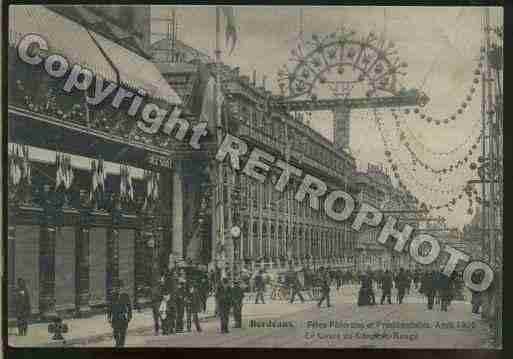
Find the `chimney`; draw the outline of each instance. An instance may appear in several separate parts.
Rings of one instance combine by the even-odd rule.
[[[266,89],[266,84],[267,76],[265,75],[263,75],[263,78],[262,85],[264,89],[265,91]]]
[[[253,78],[252,80],[254,88],[256,85],[256,70],[253,70]]]

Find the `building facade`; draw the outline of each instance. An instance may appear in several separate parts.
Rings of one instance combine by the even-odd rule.
[[[120,279],[136,305],[142,305],[150,299],[150,288],[171,257],[182,259],[184,250],[183,195],[186,191],[184,168],[169,161],[177,144],[173,139],[147,135],[137,125],[140,113],[133,117],[127,116],[128,104],[122,102],[118,109],[112,107],[114,92],[102,104],[92,105],[85,101],[85,91],[63,91],[64,78],[51,77],[42,65],[29,65],[18,56],[17,46],[27,34],[37,34],[48,42],[48,53],[40,53],[43,59],[54,53],[65,57],[71,65],[79,65],[91,70],[96,78],[135,92],[144,93],[144,100],[154,102],[169,110],[182,106],[182,101],[149,59],[149,7],[27,6],[9,6],[8,101],[9,181],[9,219],[8,256],[9,312],[13,316],[14,307],[13,294],[17,278],[24,278],[29,290],[33,315],[46,317],[59,313],[82,314],[104,306]]]
[[[295,201],[293,195],[299,183],[293,180],[283,193],[275,191],[273,182],[280,173],[272,173],[270,182],[260,183],[242,174],[232,172],[227,175],[226,182],[233,181],[224,201],[230,208],[227,216],[233,226],[239,226],[242,230],[241,238],[231,247],[236,268],[248,268],[286,269],[290,265],[331,265],[354,267],[354,249],[356,245],[356,233],[350,227],[349,222],[339,223],[331,220],[323,215],[323,211],[312,210],[307,204]],[[353,192],[357,189],[352,185],[351,174],[355,168],[355,160],[347,154],[335,151],[332,143],[306,125],[300,117],[291,115],[284,109],[274,105],[275,97],[262,86],[258,86],[246,76],[240,76],[237,70],[223,65],[222,76],[224,102],[223,112],[229,132],[245,141],[251,146],[256,146],[286,160],[294,166],[322,179],[332,188],[342,188]],[[214,74],[212,64],[202,64],[196,56],[190,63],[169,64],[157,63],[164,76],[180,94],[190,111],[195,111],[195,81],[199,81],[201,68],[206,69],[210,77]],[[220,235],[212,230],[212,239]],[[213,261],[216,254],[215,247],[211,253]]]
[[[355,173],[354,179],[358,192],[359,201],[367,203],[382,211],[384,218],[381,225],[376,227],[364,226],[358,235],[357,256],[357,270],[365,270],[369,267],[373,270],[390,270],[395,271],[401,268],[413,270],[416,265],[409,254],[407,248],[402,253],[398,253],[392,249],[395,244],[394,239],[389,239],[385,245],[381,245],[377,240],[388,216],[393,216],[398,219],[396,226],[400,230],[406,223],[416,229],[417,207],[417,200],[407,190],[393,185],[391,180],[382,165],[375,165],[369,164],[366,171],[360,171]]]

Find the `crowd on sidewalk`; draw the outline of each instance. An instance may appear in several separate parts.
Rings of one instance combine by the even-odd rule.
[[[441,311],[446,311],[452,300],[459,297],[462,286],[461,273],[456,272],[449,278],[441,271],[410,271],[402,269],[394,273],[388,270],[359,272],[323,267],[314,270],[307,267],[296,270],[291,269],[281,273],[268,273],[261,268],[252,273],[245,271],[235,278],[223,277],[219,268],[208,271],[193,266],[176,266],[166,270],[152,287],[151,298],[151,308],[154,335],[171,335],[185,332],[192,332],[193,324],[197,333],[202,331],[198,314],[207,312],[207,298],[215,297],[215,314],[220,320],[220,333],[229,333],[229,317],[233,314],[234,328],[242,328],[242,309],[245,299],[258,304],[266,304],[266,299],[280,299],[292,305],[297,297],[303,303],[306,297],[317,302],[319,308],[326,302],[326,307],[330,307],[330,291],[333,286],[338,291],[345,285],[360,284],[356,304],[360,306],[377,304],[374,291],[381,289],[381,304],[392,304],[391,291],[395,287],[397,291],[396,303],[401,304],[411,288],[426,296],[428,309],[433,309],[435,304],[440,304]],[[133,316],[132,299],[124,290],[123,282],[118,281],[112,291],[107,309],[107,318],[112,329],[113,337],[118,348],[124,346],[127,330]],[[18,330],[20,336],[27,335],[30,306],[29,293],[23,280],[19,278],[16,296],[16,307]],[[473,313],[478,313],[480,304],[477,294],[472,295]]]

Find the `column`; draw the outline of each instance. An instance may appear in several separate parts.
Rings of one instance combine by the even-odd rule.
[[[22,278],[24,280],[29,292],[31,308],[32,313],[38,313],[40,309],[40,298],[39,294],[41,290],[40,253],[40,242],[41,231],[39,225],[16,225],[14,231],[14,240],[10,241],[15,247],[13,248],[15,256],[13,265],[14,269],[14,277],[15,285],[18,278]]]
[[[183,260],[183,187],[183,176],[181,166],[181,161],[176,161],[176,167],[172,174],[172,216],[173,226],[172,251],[171,251],[177,260]],[[217,234],[214,238],[214,242],[217,240]]]
[[[55,292],[56,310],[61,311],[74,309],[76,303],[75,297],[76,293],[75,288],[76,259],[75,261],[76,230],[71,226],[57,227],[55,250]]]
[[[76,235],[75,255],[76,267],[75,292],[76,290],[76,305],[77,315],[80,316],[90,311],[89,302],[90,291],[89,290],[89,270],[90,272],[89,264],[90,260],[89,247],[89,229],[84,227],[85,228],[79,228]]]
[[[350,130],[350,108],[343,105],[336,107],[333,111],[334,137],[334,144],[336,150],[340,150],[344,148],[349,148]]]
[[[90,305],[101,305],[106,303],[106,287],[107,265],[107,229],[100,227],[94,227],[89,230],[90,235],[89,246],[90,259],[89,276]]]
[[[41,227],[39,266],[40,277],[40,281],[39,304],[42,317],[50,317],[56,315],[55,306],[55,244],[56,228],[52,225],[45,225]]]

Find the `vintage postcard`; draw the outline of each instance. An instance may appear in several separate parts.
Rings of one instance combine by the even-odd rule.
[[[7,116],[3,123],[6,139],[7,223],[4,314],[8,322],[6,338],[10,347],[84,347],[373,348],[425,348],[502,349],[503,229],[503,7],[204,6],[124,5],[10,5],[6,7]]]

